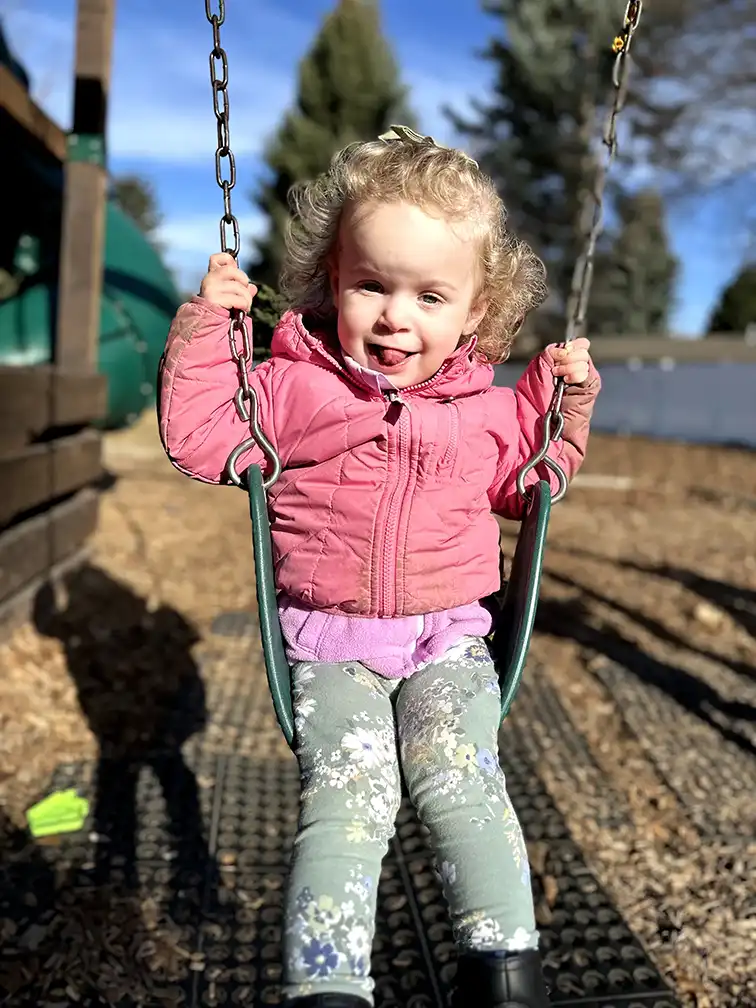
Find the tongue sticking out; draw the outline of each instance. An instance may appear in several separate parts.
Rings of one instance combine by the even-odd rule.
[[[411,354],[401,350],[379,346],[373,343],[370,348],[372,355],[378,360],[380,364],[386,367],[392,367],[403,363]]]

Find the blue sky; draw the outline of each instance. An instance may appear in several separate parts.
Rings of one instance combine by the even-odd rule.
[[[195,289],[211,253],[217,249],[221,198],[214,179],[215,126],[209,84],[208,57],[212,37],[201,0],[121,0],[117,8],[109,129],[110,170],[115,173],[137,172],[153,182],[165,221],[161,234],[169,260],[186,289]],[[296,67],[333,0],[228,0],[224,40],[230,59],[231,133],[239,172],[234,204],[247,250],[262,224],[248,196],[261,176],[260,150],[293,96]],[[445,103],[464,111],[471,97],[486,97],[491,70],[476,56],[497,24],[481,12],[478,0],[383,0],[384,27],[394,47],[422,129],[445,143],[455,140],[440,109]],[[64,129],[70,125],[74,39],[75,0],[0,0],[0,11],[11,46],[32,76],[32,95]],[[672,328],[679,334],[699,333],[715,298],[739,266],[739,249],[722,222],[728,216],[721,200],[709,199],[670,216],[673,245],[684,266]]]

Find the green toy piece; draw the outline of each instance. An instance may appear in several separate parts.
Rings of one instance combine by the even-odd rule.
[[[38,838],[67,833],[77,832],[82,829],[89,812],[89,802],[78,795],[74,788],[59,792],[54,792],[27,810],[26,816],[29,829],[33,837]]]

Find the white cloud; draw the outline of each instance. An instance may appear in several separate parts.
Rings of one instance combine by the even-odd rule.
[[[434,137],[438,142],[449,145],[464,144],[464,140],[457,136],[453,126],[443,109],[448,108],[464,117],[471,113],[471,99],[486,93],[487,79],[482,67],[472,64],[466,66],[458,67],[454,77],[442,77],[413,68],[412,72],[406,76],[412,108],[416,112],[422,131]]]
[[[160,241],[181,249],[187,253],[203,252],[219,242],[219,215],[201,214],[203,215],[184,216],[179,219],[165,221],[159,230],[158,237]],[[246,214],[239,217],[240,229],[245,237],[254,239],[262,233],[264,222],[261,214]]]
[[[173,32],[160,32],[153,40],[154,53],[150,70],[134,73],[130,59],[125,59],[120,74],[115,76],[110,121],[110,146],[114,157],[161,161],[176,163],[207,159],[217,146],[216,125],[212,102],[206,39],[197,40],[197,33],[176,39]],[[292,80],[285,67],[258,66],[253,72],[247,62],[237,58],[235,64],[230,50],[230,97],[232,146],[237,156],[259,155],[267,137],[291,98]],[[136,41],[127,36],[121,44],[124,49]]]
[[[220,249],[219,214],[202,213],[167,219],[161,226],[156,237],[167,250],[166,259],[169,267],[175,271],[182,286],[188,289],[194,288],[206,269],[209,256]],[[241,262],[252,252],[252,243],[264,233],[265,221],[260,213],[245,213],[238,216],[242,240]]]
[[[208,64],[210,29],[203,16],[179,26],[153,17],[143,26],[130,20],[119,23],[115,34],[108,128],[108,144],[111,157],[178,163],[207,158],[217,145]],[[71,126],[74,43],[74,8],[69,4],[70,9],[62,14],[12,7],[5,14],[9,42],[28,70],[32,79],[32,96],[51,117],[65,129]],[[243,36],[237,24],[226,40],[230,63],[231,125],[233,150],[239,155],[258,154],[291,97],[294,78],[284,61],[251,61],[243,42],[252,36]],[[285,19],[290,34],[297,22]]]
[[[188,17],[180,24],[156,14],[144,25],[123,15],[118,21],[115,35],[108,129],[109,154],[115,159],[178,163],[207,160],[216,146],[216,134],[208,69],[210,30],[204,17]],[[253,17],[240,6],[226,20],[224,43],[229,53],[232,145],[238,156],[257,156],[294,96],[296,65],[302,50],[309,45],[315,27],[310,18],[293,18],[262,3]],[[33,98],[65,129],[71,122],[74,45],[74,3],[68,0],[62,13],[56,4],[54,15],[38,1],[25,6],[5,0],[5,21],[10,43],[31,73]],[[455,59],[453,75],[436,73],[440,54],[412,45],[405,65],[411,100],[423,128],[442,142],[454,142],[452,127],[441,111],[443,104],[465,109],[471,93],[479,93],[483,87],[485,68],[480,61]],[[285,59],[279,48],[266,57],[262,46],[255,46],[250,57],[250,40],[268,37],[287,40]]]

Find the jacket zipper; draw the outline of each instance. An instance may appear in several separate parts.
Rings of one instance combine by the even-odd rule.
[[[396,582],[399,556],[398,525],[403,503],[410,480],[410,458],[412,442],[411,429],[411,408],[403,398],[402,393],[420,389],[428,385],[437,377],[438,373],[428,380],[401,390],[387,390],[384,394],[390,404],[399,406],[400,412],[395,428],[396,434],[397,476],[389,492],[388,507],[382,536],[379,540],[381,549],[379,555],[382,574],[378,594],[378,608],[382,613],[396,612],[397,601]],[[458,444],[459,416],[457,403],[450,400],[448,404],[451,411],[451,428],[448,448],[443,459],[455,458]],[[404,612],[397,612],[396,616],[402,616]]]
[[[401,411],[396,425],[397,443],[398,474],[393,486],[388,492],[389,496],[387,518],[382,531],[377,540],[377,562],[372,565],[374,570],[379,564],[382,573],[377,594],[377,604],[379,612],[394,612],[396,605],[396,580],[399,547],[397,536],[397,526],[401,511],[401,506],[409,481],[409,459],[404,457],[407,453],[404,440],[405,424],[410,427],[410,407],[401,394],[414,392],[431,385],[451,366],[451,362],[446,362],[431,378],[400,390],[387,390],[382,394],[392,404],[398,404]],[[321,347],[321,354],[350,381],[359,387],[364,387],[351,373]],[[411,449],[411,427],[408,445]]]
[[[396,580],[398,569],[399,544],[398,539],[398,524],[409,481],[410,471],[409,458],[411,446],[411,417],[409,408],[398,391],[388,391],[385,396],[391,404],[398,403],[401,411],[395,427],[396,437],[397,475],[390,490],[379,559],[381,563],[381,577],[378,596],[378,607],[380,612],[386,613],[395,612],[397,603]]]

